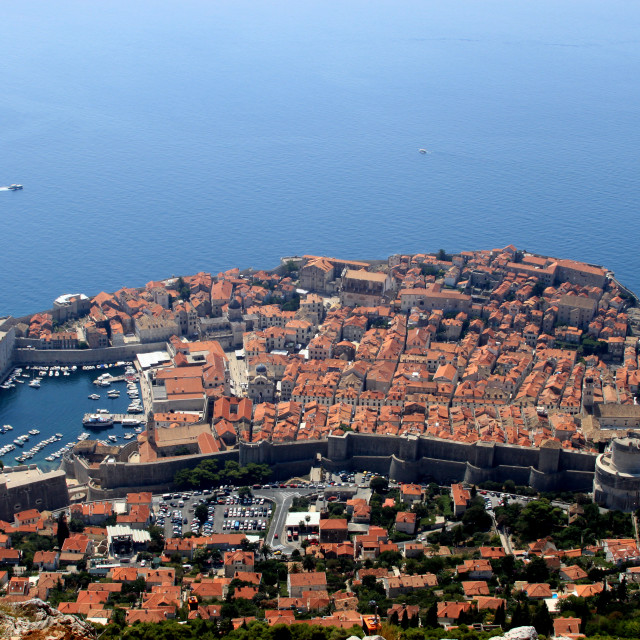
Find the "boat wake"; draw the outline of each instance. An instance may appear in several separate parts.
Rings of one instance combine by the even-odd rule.
[[[0,187],[0,191],[9,191],[9,188],[7,187]]]

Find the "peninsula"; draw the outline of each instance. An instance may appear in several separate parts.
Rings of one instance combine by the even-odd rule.
[[[482,638],[510,623],[523,638],[599,631],[602,614],[632,606],[625,581],[634,581],[640,554],[631,513],[640,506],[640,427],[637,299],[601,266],[527,253],[510,245],[501,249],[390,256],[387,261],[360,261],[308,255],[283,258],[278,269],[174,277],[95,296],[72,294],[57,297],[51,310],[0,322],[0,366],[5,380],[0,393],[11,390],[17,369],[92,369],[116,362],[130,364],[122,377],[102,372],[96,384],[129,383],[144,412],[135,416],[98,414],[83,421],[93,435],[68,448],[57,471],[42,473],[34,464],[7,468],[0,475],[0,590],[7,583],[7,608],[37,595],[68,613],[107,626],[107,637],[128,637],[127,624],[155,622],[169,633],[176,614],[185,622],[181,635],[205,629],[218,636],[252,630],[287,628],[286,640],[299,637],[294,623],[319,625],[312,637],[345,639],[354,626],[369,634],[394,631],[396,625],[422,627],[416,639],[443,625],[451,637]],[[103,436],[115,420],[142,422],[137,434],[121,446]],[[622,615],[608,622],[621,637],[632,637],[629,624]]]

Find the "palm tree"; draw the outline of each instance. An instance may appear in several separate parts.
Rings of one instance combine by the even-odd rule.
[[[308,554],[303,559],[303,563],[302,561],[303,568],[307,571],[312,571],[315,567],[315,559],[312,555]]]
[[[265,560],[268,558],[272,551],[271,547],[265,542],[262,546],[260,551],[262,555]]]

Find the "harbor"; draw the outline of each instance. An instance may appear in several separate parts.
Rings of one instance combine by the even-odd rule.
[[[5,467],[23,464],[36,464],[45,471],[57,468],[63,455],[79,441],[87,439],[98,439],[110,445],[122,445],[136,437],[143,430],[145,417],[139,397],[139,387],[135,372],[128,363],[121,362],[117,365],[57,366],[44,367],[34,366],[14,369],[0,387],[0,459]],[[100,416],[106,420],[91,422],[89,416]]]

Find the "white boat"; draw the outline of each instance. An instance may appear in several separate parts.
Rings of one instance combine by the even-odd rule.
[[[108,438],[110,441],[115,442],[117,441],[117,437],[114,435],[109,435]]]
[[[41,433],[40,432],[39,430],[34,428],[34,429],[29,430],[29,434],[33,435],[37,435]]]
[[[51,456],[47,456],[45,459],[46,461],[53,462],[54,460],[55,459]]]
[[[98,394],[92,394],[87,397],[90,399],[95,400],[99,400],[101,396]]]
[[[35,388],[40,388],[41,384],[37,379],[33,379],[29,384],[30,387]]]
[[[125,433],[124,436],[123,436],[125,440],[129,440],[135,437],[134,433],[129,432]]]

